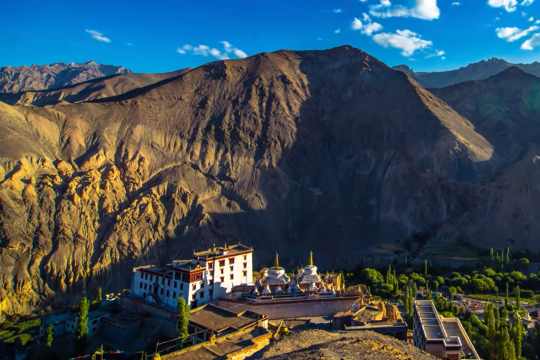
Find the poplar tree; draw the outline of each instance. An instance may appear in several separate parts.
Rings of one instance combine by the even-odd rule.
[[[186,341],[189,336],[189,327],[190,309],[188,305],[183,297],[179,297],[177,305],[178,309],[178,321],[177,325],[179,336],[182,342]]]
[[[100,286],[97,290],[96,302],[98,303],[102,303],[103,299],[102,289]]]
[[[47,328],[46,339],[46,346],[51,349],[54,341],[54,328],[52,324],[49,324]]]
[[[518,310],[520,309],[521,305],[520,291],[520,287],[521,286],[517,285],[515,290],[516,296],[516,305]]]
[[[515,355],[517,359],[521,359],[522,355],[523,339],[523,328],[521,323],[521,319],[519,315],[518,311],[515,311],[513,315],[512,337],[514,341],[515,353]]]
[[[79,310],[79,316],[77,330],[77,339],[79,340],[85,340],[88,334],[88,320],[89,306],[89,302],[87,297],[83,297],[81,300]]]

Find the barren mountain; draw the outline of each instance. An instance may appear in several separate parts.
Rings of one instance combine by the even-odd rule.
[[[72,63],[68,64],[62,63],[57,63],[49,65],[38,65],[14,67],[8,66],[4,67],[0,67],[0,93],[17,93],[29,90],[39,90],[54,89],[72,85],[89,80],[117,74],[125,74],[129,72],[126,68],[112,65],[101,65],[93,61],[89,61],[81,64]]]
[[[440,88],[449,86],[468,81],[483,80],[499,73],[511,67],[517,67],[530,75],[540,76],[540,62],[535,62],[528,64],[513,64],[501,59],[492,58],[487,60],[483,60],[479,62],[473,63],[455,70],[435,72],[415,72],[406,65],[395,66],[395,68],[404,72],[410,75],[426,88]]]
[[[258,264],[268,261],[276,249],[282,254],[286,265],[300,264],[307,249],[314,249],[322,266],[357,265],[359,256],[385,244],[396,247],[404,237],[438,227],[466,211],[480,201],[474,185],[485,178],[493,152],[492,144],[467,120],[401,72],[392,69],[360,50],[346,46],[324,51],[284,51],[264,53],[242,60],[216,62],[191,70],[151,86],[97,101],[44,107],[0,105],[0,299],[0,312],[25,312],[57,295],[55,300],[68,299],[83,288],[91,289],[100,284],[110,290],[129,285],[131,266],[144,263],[157,263],[189,255],[190,249],[239,240],[255,246]]]
[[[105,77],[101,77],[66,87],[50,90],[32,90],[16,93],[0,93],[0,101],[13,105],[28,105],[41,106],[57,104],[61,102],[73,103],[96,100],[120,95],[135,89],[138,89],[153,85],[161,81],[177,76],[185,70],[175,71],[175,72],[152,74],[137,74],[133,73],[117,74]]]
[[[461,216],[446,224],[438,235],[439,239],[461,237],[469,240],[480,239],[483,247],[511,245],[535,251],[539,248],[538,238],[540,227],[536,220],[540,214],[540,189],[537,185],[540,181],[540,78],[531,75],[516,67],[511,67],[485,80],[467,82],[440,89],[432,90],[440,97],[448,102],[454,109],[474,123],[476,130],[488,139],[494,147],[493,161],[500,164],[493,178],[478,189],[483,200]]]

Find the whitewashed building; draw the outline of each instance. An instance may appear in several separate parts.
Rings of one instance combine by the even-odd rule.
[[[207,250],[194,252],[192,260],[176,260],[164,267],[148,266],[137,267],[133,269],[131,292],[132,296],[140,298],[149,303],[164,306],[176,310],[178,299],[181,295],[192,308],[220,298],[231,291],[234,286],[253,284],[253,248],[240,244],[227,246],[213,247]]]

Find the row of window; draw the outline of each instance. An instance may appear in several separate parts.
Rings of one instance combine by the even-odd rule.
[[[226,261],[227,259],[223,259],[218,261],[219,267],[223,267],[226,265]],[[232,266],[235,262],[236,258],[235,257],[232,257],[228,258],[228,263]],[[213,269],[214,262],[212,261],[211,263],[209,260],[208,265],[209,270]],[[246,269],[247,265],[247,255],[244,255],[243,257],[244,263],[245,261],[244,266]]]

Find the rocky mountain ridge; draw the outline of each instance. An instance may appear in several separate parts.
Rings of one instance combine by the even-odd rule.
[[[480,80],[484,80],[505,70],[512,67],[517,67],[525,72],[535,76],[540,76],[540,63],[536,62],[525,64],[514,64],[502,59],[494,58],[479,61],[454,70],[434,72],[416,72],[406,65],[399,65],[394,68],[398,70],[403,71],[413,77],[423,86],[427,88],[441,88],[457,84],[468,81]]]
[[[89,61],[84,63],[56,63],[48,65],[42,65],[20,66],[17,67],[9,66],[0,67],[0,93],[18,93],[30,90],[48,90],[60,88],[77,84],[86,81],[94,79],[119,74],[126,74],[130,72],[128,69],[120,66],[98,64],[94,61]]]

